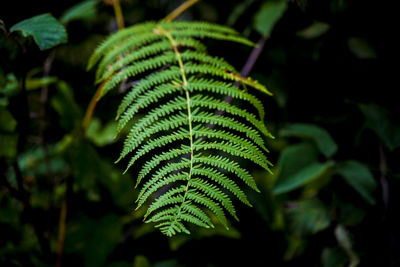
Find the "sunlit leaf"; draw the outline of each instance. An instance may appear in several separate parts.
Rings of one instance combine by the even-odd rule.
[[[376,182],[368,168],[359,162],[351,160],[338,164],[337,171],[346,181],[350,185],[370,204],[373,205],[375,204],[375,200],[372,194],[375,190],[377,186]]]
[[[67,34],[65,29],[63,25],[58,22],[50,13],[35,16],[31,18],[24,20],[16,24],[10,28],[10,31],[20,31],[24,37],[32,37],[37,45],[39,46],[40,50],[44,50],[49,49],[60,44],[67,42]]]

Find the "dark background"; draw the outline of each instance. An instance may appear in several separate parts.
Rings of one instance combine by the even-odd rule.
[[[231,221],[235,233],[195,231],[190,237],[179,237],[171,241],[141,221],[141,214],[134,213],[134,176],[129,174],[121,176],[123,166],[113,164],[120,150],[122,141],[114,141],[99,145],[94,141],[98,136],[75,142],[68,151],[57,152],[57,146],[78,124],[96,88],[93,84],[94,71],[86,72],[86,62],[98,43],[116,29],[112,7],[101,2],[97,6],[97,14],[94,19],[72,22],[67,25],[68,43],[53,50],[55,54],[49,75],[66,82],[72,93],[70,97],[54,85],[49,86],[44,131],[39,121],[33,118],[23,127],[18,123],[17,129],[27,140],[14,158],[1,157],[0,226],[0,264],[7,266],[49,266],[57,262],[57,241],[61,207],[65,198],[68,202],[65,243],[62,261],[63,266],[145,266],[149,264],[162,266],[348,266],[354,252],[360,260],[360,266],[400,266],[398,220],[395,215],[398,211],[399,161],[400,156],[398,147],[390,148],[386,145],[387,138],[396,139],[399,132],[397,66],[397,54],[394,6],[391,2],[336,0],[328,1],[300,0],[288,2],[288,8],[276,25],[250,75],[265,84],[274,93],[273,97],[259,95],[266,107],[266,125],[278,139],[267,142],[271,148],[270,159],[276,166],[283,149],[299,140],[280,138],[279,130],[292,123],[308,123],[326,129],[338,145],[338,151],[332,160],[336,162],[352,159],[362,162],[371,172],[378,186],[372,194],[377,204],[369,205],[350,187],[336,175],[331,175],[327,184],[318,190],[317,197],[326,207],[330,215],[329,226],[314,233],[294,234],[292,218],[286,212],[288,205],[304,198],[299,191],[274,197],[267,185],[259,195],[248,192],[254,208],[237,205],[240,222]],[[43,72],[43,65],[50,52],[40,50],[31,42],[27,44],[26,54],[4,34],[0,32],[0,76],[13,72],[19,81],[21,74],[37,69],[32,75],[40,76]],[[0,18],[8,29],[17,22],[35,15],[49,12],[58,19],[67,9],[80,1],[3,1],[0,5]],[[161,19],[179,5],[182,1],[123,1],[122,6],[126,27],[143,21]],[[204,20],[226,25],[232,12],[246,1],[201,1],[179,18],[187,20]],[[211,54],[224,57],[238,69],[242,68],[251,52],[251,48],[228,44],[219,45],[217,41],[206,41]],[[231,26],[256,43],[261,35],[254,29],[254,18],[264,1],[250,1],[249,6]],[[112,121],[122,94],[115,92],[99,103],[94,115],[104,127]],[[297,32],[310,26],[315,20],[329,25],[329,30],[312,39],[302,38]],[[26,193],[15,196],[8,185],[16,174],[15,162],[21,166]],[[353,247],[347,251],[334,234],[337,225],[346,226]],[[18,94],[9,98],[8,109],[20,123],[21,98]],[[39,91],[28,91],[30,112],[40,109]],[[40,151],[44,146],[48,149],[51,173],[42,170],[47,163]],[[369,108],[378,123],[372,124],[362,105]],[[267,174],[255,169],[256,179],[269,179]],[[45,145],[40,145],[33,137],[39,136]],[[348,206],[350,211],[342,213]]]

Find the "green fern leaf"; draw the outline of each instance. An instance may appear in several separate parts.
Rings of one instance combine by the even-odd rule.
[[[249,171],[240,165],[238,160],[243,159],[253,163],[268,171],[271,165],[266,156],[265,137],[273,138],[264,124],[265,111],[261,101],[250,93],[234,86],[231,82],[239,82],[269,94],[268,90],[258,82],[241,76],[234,67],[223,59],[209,55],[201,39],[210,38],[253,46],[252,42],[242,37],[234,30],[223,26],[202,22],[161,22],[143,23],[120,31],[101,43],[89,60],[88,69],[97,64],[96,81],[102,84],[101,97],[124,81],[132,81],[134,85],[124,97],[117,111],[118,128],[116,134],[120,133],[137,116],[144,114],[130,128],[124,143],[122,151],[117,161],[128,159],[126,171],[134,165],[137,172],[136,187],[140,186],[137,201],[137,210],[148,203],[144,221],[154,224],[163,233],[170,236],[180,233],[190,233],[189,229],[191,225],[208,228],[214,227],[213,218],[216,218],[228,229],[228,222],[225,211],[238,220],[232,196],[236,197],[242,203],[251,206],[243,190],[244,184],[259,192],[255,182]],[[229,96],[236,100],[235,105],[221,100],[222,96]],[[247,102],[248,110],[241,107],[241,102]]]

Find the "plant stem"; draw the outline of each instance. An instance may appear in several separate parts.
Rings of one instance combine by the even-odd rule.
[[[182,88],[184,89],[186,98],[187,105],[188,123],[189,129],[190,151],[190,163],[188,175],[188,180],[185,189],[184,195],[178,211],[175,215],[173,221],[169,227],[171,228],[176,222],[181,212],[186,199],[188,190],[189,190],[192,174],[193,167],[194,151],[194,142],[192,122],[191,112],[190,95],[187,86],[188,84],[184,68],[183,61],[176,42],[168,31],[164,30],[162,27],[158,27],[159,32],[166,36],[170,42],[176,56],[180,69],[183,83]]]
[[[86,111],[82,124],[82,129],[85,134],[89,125],[94,112],[95,108],[100,97],[104,86],[108,80],[107,78],[103,83],[98,89],[95,94],[92,98]],[[168,15],[164,20],[168,22],[172,21],[193,5],[201,0],[188,0],[181,5]],[[114,10],[119,30],[122,30],[124,27],[124,23],[122,11],[119,0],[114,0],[113,3]]]
[[[379,156],[380,160],[379,164],[380,174],[380,181],[382,189],[382,195],[384,207],[383,210],[382,220],[385,221],[387,216],[388,208],[389,210],[389,184],[387,178],[387,162],[385,154],[382,145],[379,145]]]
[[[95,94],[92,98],[86,111],[84,118],[82,122],[82,127],[84,135],[85,134],[92,118],[93,116],[94,110],[102,94],[103,89],[106,84],[111,76],[110,76],[100,85]]]
[[[92,98],[86,111],[85,114],[82,124],[83,133],[85,134],[92,118],[96,105],[99,100],[102,93],[103,89],[109,78],[107,78],[100,86],[97,90],[95,94]],[[118,27],[118,31],[124,29],[124,21],[121,7],[120,2],[120,0],[114,0],[113,3],[114,11],[117,22]]]
[[[56,267],[61,267],[63,250],[64,246],[64,242],[66,233],[66,227],[67,207],[67,196],[65,196],[65,197],[62,204],[60,214],[59,228],[57,246],[57,262]]]
[[[201,0],[188,0],[186,1],[173,11],[166,17],[163,20],[163,21],[168,22],[170,22],[174,20],[179,16],[185,11],[193,5],[200,1]]]
[[[114,0],[113,3],[114,11],[118,27],[118,30],[120,30],[124,29],[124,21],[121,7],[120,2],[120,0]]]

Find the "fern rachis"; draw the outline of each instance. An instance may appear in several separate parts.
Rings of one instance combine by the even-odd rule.
[[[127,137],[119,160],[131,155],[126,171],[142,157],[153,155],[138,171],[137,187],[149,176],[148,180],[141,186],[137,200],[138,208],[151,199],[145,218],[147,222],[153,222],[164,234],[171,236],[179,232],[189,233],[186,223],[208,228],[214,226],[209,211],[227,228],[228,223],[223,209],[237,219],[230,193],[245,204],[251,206],[241,187],[243,182],[258,192],[257,187],[250,173],[236,162],[236,158],[246,159],[268,170],[270,164],[264,154],[266,149],[262,135],[271,137],[263,122],[264,110],[261,102],[253,95],[232,85],[231,81],[237,81],[268,93],[264,86],[249,78],[241,77],[234,68],[223,59],[208,55],[205,47],[199,40],[205,37],[242,43],[248,45],[253,44],[241,37],[232,29],[217,25],[199,22],[147,22],[123,30],[111,36],[96,49],[89,62],[89,68],[98,63],[96,77],[98,82],[102,82],[102,96],[124,80],[141,77],[140,81],[125,96],[117,112],[118,133],[141,111],[148,111],[137,123],[133,124]],[[225,95],[249,103],[258,114],[259,118],[250,111],[219,99]],[[238,182],[231,180],[232,174],[239,178]],[[222,115],[215,114],[216,110],[224,111]],[[211,129],[207,124],[216,125]]]

